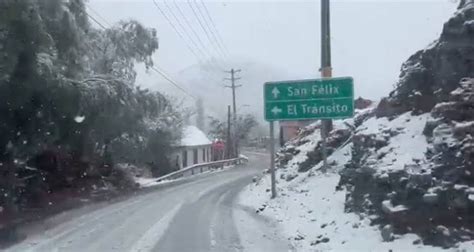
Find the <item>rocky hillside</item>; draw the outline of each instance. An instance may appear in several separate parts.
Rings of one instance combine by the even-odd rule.
[[[369,119],[364,126],[357,129],[353,137],[352,159],[343,171],[340,184],[349,190],[346,204],[347,210],[372,215],[374,223],[384,224],[384,230],[393,230],[397,232],[415,232],[423,238],[424,243],[448,247],[455,245],[459,241],[474,239],[474,142],[472,137],[474,132],[474,81],[473,77],[474,69],[474,1],[462,1],[457,12],[445,25],[440,39],[424,50],[417,52],[403,66],[399,83],[388,99],[383,100],[375,111],[376,117]],[[366,125],[377,124],[375,128]]]
[[[474,239],[473,215],[474,211],[474,142],[471,136],[474,132],[474,81],[466,78],[457,89],[452,91],[448,101],[436,104],[430,113],[415,115],[411,112],[407,112],[392,119],[372,117],[355,131],[353,138],[352,158],[341,172],[340,186],[347,189],[346,210],[370,216],[373,222],[382,225],[386,229],[400,233],[413,232],[419,234],[423,239],[424,243],[448,247],[454,246],[457,242]],[[389,235],[388,240],[393,239]]]
[[[336,122],[328,140],[330,170],[321,174],[322,163],[319,124],[315,123],[302,130],[299,136],[286,144],[280,151],[277,158],[279,180],[277,185],[281,197],[275,201],[268,201],[268,176],[249,187],[243,196],[260,195],[260,199],[242,197],[242,204],[255,206],[260,214],[277,217],[288,232],[289,239],[294,240],[294,246],[306,250],[331,249],[335,250],[354,249],[367,250],[376,249],[424,249],[434,251],[435,247],[465,249],[474,246],[474,25],[474,0],[461,1],[457,13],[444,25],[441,37],[427,48],[416,53],[403,64],[399,81],[394,91],[386,98],[368,108],[357,111],[355,118]],[[372,237],[374,227],[379,235]],[[389,242],[380,246],[381,241]]]
[[[297,251],[445,251],[440,247],[434,247],[429,245],[457,246],[451,251],[468,251],[474,244],[466,234],[470,232],[468,228],[456,233],[453,228],[447,225],[428,225],[424,222],[412,223],[401,229],[405,222],[414,220],[417,212],[422,213],[427,208],[417,208],[407,203],[394,200],[405,197],[411,199],[412,192],[402,185],[390,184],[394,175],[401,178],[394,181],[422,181],[426,178],[424,174],[418,175],[408,175],[406,169],[418,169],[417,164],[430,164],[425,155],[426,150],[431,146],[430,141],[423,133],[436,119],[429,113],[418,115],[407,112],[393,119],[375,117],[376,105],[362,110],[357,110],[355,118],[334,122],[334,128],[328,140],[329,152],[328,161],[329,167],[326,172],[322,172],[321,145],[319,123],[315,123],[303,129],[298,137],[288,142],[279,152],[277,158],[277,185],[278,197],[274,200],[270,200],[270,179],[267,174],[245,189],[240,198],[240,204],[253,207],[258,214],[276,220],[289,241]],[[430,237],[428,230],[441,230],[443,236],[452,230],[454,235],[445,237],[446,244],[435,243],[432,239],[439,239],[439,233],[434,233]],[[432,197],[431,193],[422,193],[421,197]],[[414,194],[413,202],[422,201]],[[452,188],[468,188],[453,185]]]
[[[402,65],[400,77],[395,90],[390,93],[389,97],[381,102],[378,112],[378,116],[389,116],[402,113],[408,111],[413,111],[417,113],[423,113],[430,112],[433,107],[439,102],[448,99],[450,92],[457,88],[457,84],[463,77],[471,77],[474,72],[474,2],[471,0],[462,0],[457,11],[451,19],[445,23],[441,36],[428,47],[415,53]]]

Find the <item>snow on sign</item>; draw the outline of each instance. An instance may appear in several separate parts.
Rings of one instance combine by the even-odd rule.
[[[265,83],[264,88],[265,119],[268,121],[293,120],[322,119],[336,119],[353,117],[354,111],[354,100],[353,79],[350,77],[343,77],[339,78],[329,78],[291,81],[271,82]]]

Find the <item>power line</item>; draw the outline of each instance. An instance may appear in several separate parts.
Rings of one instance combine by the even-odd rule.
[[[193,7],[190,1],[188,0],[187,2],[192,11],[194,15],[198,21],[199,25],[202,29],[206,35],[206,36],[211,44],[212,46],[212,40],[209,35],[207,31],[204,27],[196,11]],[[218,49],[217,51],[214,46],[213,47],[219,55]],[[216,67],[219,69],[223,70],[222,68]],[[213,59],[210,60],[213,61]],[[223,58],[224,59],[225,55]]]
[[[209,41],[211,41],[210,42],[212,46],[212,40],[208,32],[205,28],[200,18],[192,4],[193,3],[189,0],[187,0],[187,2],[192,11],[192,12],[196,18],[200,27],[201,27]]]
[[[110,23],[96,11],[91,7],[87,5],[86,6],[89,10],[90,11],[94,13],[94,15],[101,19],[104,23],[110,27],[114,26]],[[88,13],[87,15],[91,18],[91,17]]]
[[[180,16],[184,21],[194,35],[196,37],[200,40],[202,45],[203,45],[202,41],[197,33],[192,26],[192,25],[182,10],[179,6],[176,1],[173,1],[173,3],[176,9],[177,9]]]
[[[201,1],[201,3],[204,8],[205,12],[207,15],[213,27],[215,32],[217,35],[217,37],[219,40],[227,55],[229,54],[228,48],[226,46],[221,36],[209,11],[204,1],[202,0]]]
[[[171,15],[176,21],[176,22],[178,25],[187,36],[188,38],[195,47],[196,48],[201,52],[201,54],[207,57],[210,55],[213,56],[206,51],[209,55],[206,55],[204,52],[205,51],[205,47],[203,43],[199,37],[197,36],[198,41],[201,45],[204,50],[201,50],[201,49],[195,41],[190,35],[187,31],[185,27],[183,25],[180,20],[175,14],[172,10],[171,8],[165,0],[163,2]]]
[[[173,3],[175,7],[178,11],[179,16],[184,20],[184,22],[194,35],[195,36],[199,38],[199,35],[197,34],[188,18],[186,16],[183,10],[181,9],[176,1],[173,1]],[[215,67],[218,69],[221,67],[215,65],[213,61],[209,62]],[[207,72],[206,73],[207,77],[211,80],[215,81],[215,79],[211,78]],[[201,64],[204,62],[206,61],[202,61]]]
[[[150,66],[150,70],[151,69],[162,76],[162,77],[185,94],[192,98],[196,100],[197,98],[193,95],[191,94],[182,87],[175,81],[168,76],[164,71],[156,67],[152,66]],[[86,12],[85,14],[98,25],[104,29],[107,29],[107,27],[105,26],[95,18],[93,16]],[[140,51],[139,49],[135,47],[134,49],[137,49],[135,50]]]
[[[150,68],[161,75],[162,77],[168,81],[173,85],[184,93],[189,96],[195,100],[197,100],[197,98],[193,95],[191,94],[183,88],[176,82],[169,77],[167,75],[163,70],[156,68],[158,67],[151,66]]]
[[[175,87],[186,95],[193,99],[193,100],[197,100],[197,97],[193,95],[184,89],[179,83],[174,80],[162,69],[157,66],[150,66],[150,69],[159,74],[162,78],[166,80]],[[92,21],[105,30],[108,28],[91,15],[89,13],[85,12],[85,13]],[[109,24],[109,28],[113,26],[104,18],[102,17],[100,18],[104,20],[104,24],[105,23]],[[99,13],[89,6],[86,6],[99,16],[101,15]],[[215,108],[213,108],[213,109],[210,109],[216,114],[220,114],[216,112]],[[133,48],[140,52],[140,49],[136,47],[135,48]],[[123,30],[121,27],[118,28]],[[214,106],[210,106],[211,108]]]
[[[165,13],[159,6],[156,2],[157,1],[153,0],[153,4],[154,3],[156,7],[165,18],[175,32],[181,39],[185,43],[187,47],[191,52],[198,60],[199,62],[200,58],[190,45],[187,43],[183,36],[178,30],[176,27],[171,21]]]
[[[227,59],[225,52],[219,43],[219,42],[209,23],[205,17],[204,13],[203,12],[199,6],[197,1],[195,0],[194,1],[194,2],[198,11],[202,18],[206,27],[211,34],[212,36],[212,40],[217,46],[219,52],[223,57],[223,58]]]
[[[192,6],[193,1],[189,0],[187,1],[193,12],[197,18],[201,27],[204,31],[208,39],[216,52],[224,59],[225,59],[225,54],[222,53],[219,49],[220,49],[218,45],[217,43],[216,45],[217,40],[213,39],[215,38],[211,36],[210,37],[209,32],[212,34],[212,32],[201,10],[197,4],[198,3],[194,1],[195,6],[196,4],[196,8],[195,10]],[[202,19],[202,20],[205,25],[204,26],[201,22],[201,17]]]
[[[210,53],[206,50],[206,46],[205,45],[202,41],[199,36],[190,25],[191,30],[195,36],[196,36],[197,40],[203,49],[200,48],[194,41],[182,24],[172,10],[165,0],[163,0],[163,1],[171,14],[176,20],[178,24],[186,35],[187,35],[194,44],[195,46],[200,52],[204,57],[207,57],[211,59],[211,61],[200,59],[202,58],[195,53],[193,53],[200,63],[203,64],[203,62],[210,62],[213,66],[214,67],[219,68],[219,66],[215,64],[212,60],[212,53]],[[166,13],[164,9],[160,8],[159,4],[154,0],[153,0],[153,4],[154,3],[156,7],[165,18],[179,36],[191,51],[194,51],[184,37],[183,34],[177,27]]]
[[[106,29],[108,28],[106,27],[102,24],[95,18],[93,16],[86,12],[86,15],[98,25],[105,30]]]

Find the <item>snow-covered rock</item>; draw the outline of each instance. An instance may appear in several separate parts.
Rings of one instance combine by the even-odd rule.
[[[408,111],[413,111],[416,113],[425,113],[430,111],[438,103],[447,99],[451,91],[455,90],[460,79],[464,77],[473,77],[474,65],[469,63],[474,56],[474,34],[471,23],[474,21],[474,4],[473,0],[461,0],[458,11],[445,23],[440,38],[426,48],[417,52],[408,59],[402,66],[400,77],[395,89],[388,98],[381,103],[377,112],[379,116],[393,116]]]
[[[383,242],[382,228],[372,224],[373,215],[361,215],[351,212],[347,212],[346,204],[347,190],[335,190],[340,181],[340,176],[336,171],[343,170],[345,165],[351,160],[352,143],[341,148],[336,150],[328,158],[329,163],[336,162],[327,173],[322,173],[318,170],[321,164],[317,164],[313,168],[306,172],[299,173],[293,170],[298,176],[289,181],[280,178],[277,182],[278,198],[270,200],[270,176],[265,176],[244,189],[239,198],[239,203],[253,208],[258,214],[275,220],[282,229],[283,234],[287,237],[297,251],[428,251],[447,251],[442,249],[422,244],[419,236],[411,233],[402,235],[395,233],[395,228],[389,232],[392,242]],[[277,170],[277,179],[282,174],[288,174],[287,169],[292,169],[288,163],[287,168],[281,168]],[[389,203],[390,208],[395,212],[405,210],[405,207]],[[474,245],[474,241],[458,244],[460,249],[467,249]],[[300,152],[303,155],[311,150],[304,150]]]
[[[474,34],[471,29],[471,23],[474,19],[474,0],[463,0],[454,16],[445,24],[441,38],[427,48],[416,53],[403,65],[399,83],[394,91],[374,107],[358,111],[354,120],[337,120],[328,140],[328,161],[330,168],[327,173],[321,173],[321,141],[319,123],[311,124],[285,146],[278,155],[277,186],[279,197],[270,201],[270,187],[268,175],[245,189],[241,196],[241,203],[259,209],[258,213],[276,219],[284,228],[285,233],[297,249],[303,251],[336,251],[355,250],[359,251],[416,250],[433,251],[456,247],[460,250],[470,251],[474,245],[474,189],[474,82],[473,78],[474,65],[465,62],[471,62],[474,55]]]

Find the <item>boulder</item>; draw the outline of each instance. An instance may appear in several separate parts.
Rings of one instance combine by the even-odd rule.
[[[405,106],[401,103],[395,100],[385,97],[386,98],[382,98],[377,107],[375,111],[375,115],[377,118],[382,117],[390,117],[401,114],[402,113],[408,110],[409,108]]]
[[[354,108],[357,109],[362,110],[360,109],[365,109],[371,106],[374,103],[371,100],[365,99],[361,97],[360,97],[356,99],[355,98],[354,104]]]
[[[392,241],[394,237],[393,234],[394,231],[392,225],[385,225],[382,229],[381,231],[381,235],[384,242],[388,242]]]
[[[423,202],[429,204],[434,204],[438,202],[438,195],[435,193],[427,193],[423,195]]]
[[[298,174],[288,174],[285,176],[285,180],[288,182],[292,180],[297,177],[298,177]]]

